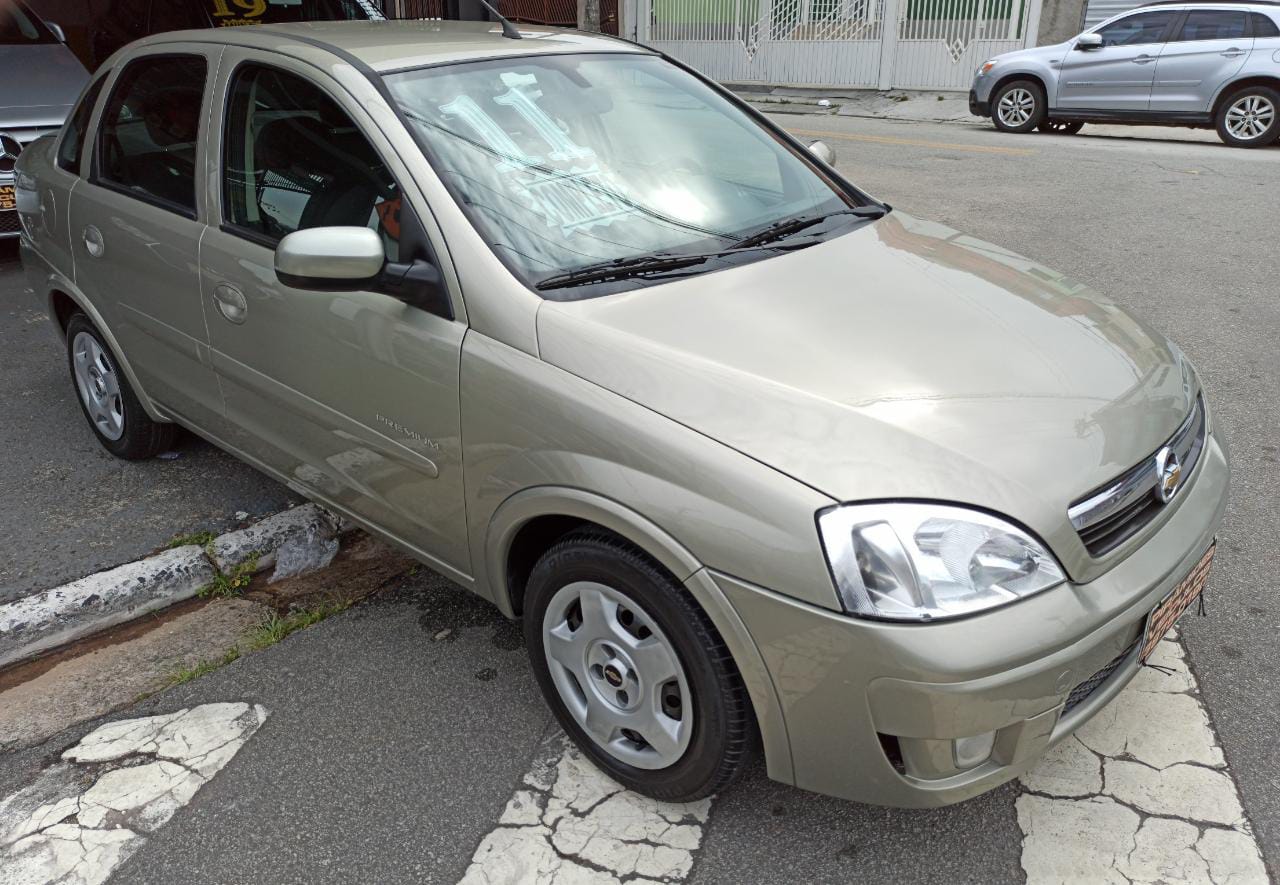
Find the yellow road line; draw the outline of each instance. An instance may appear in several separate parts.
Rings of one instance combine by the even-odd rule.
[[[873,135],[837,132],[825,130],[788,129],[793,135],[820,137],[884,144],[910,146],[929,147],[952,150],[1019,156],[1028,156],[1037,153],[1034,149],[1017,148],[940,142]]]

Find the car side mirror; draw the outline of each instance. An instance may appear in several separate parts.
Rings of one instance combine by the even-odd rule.
[[[1101,48],[1103,42],[1102,35],[1095,33],[1086,33],[1081,35],[1077,38],[1075,48],[1081,51],[1087,51]]]
[[[827,144],[821,140],[817,140],[808,145],[808,150],[818,159],[825,164],[830,166],[834,166],[836,159],[835,151]]]
[[[276,247],[275,268],[277,276],[283,284],[299,289],[331,292],[372,290],[386,294],[410,305],[450,320],[455,316],[439,270],[430,261],[420,258],[407,262],[386,262],[382,237],[370,228],[349,226],[312,228],[296,231],[284,237]]]
[[[373,288],[381,275],[385,261],[384,246],[378,234],[368,227],[337,226],[305,229],[288,234],[277,245],[275,253],[275,271],[281,282],[294,288],[327,291],[354,291]]]
[[[53,34],[58,41],[65,44],[67,40],[65,33],[61,27],[57,23],[50,21],[45,21],[45,25]]]

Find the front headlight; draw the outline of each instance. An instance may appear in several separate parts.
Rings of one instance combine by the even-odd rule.
[[[838,506],[818,513],[818,526],[836,587],[845,609],[850,613],[893,620],[924,621],[954,617],[996,607],[1053,587],[1065,580],[1064,572],[1050,553],[1027,533],[1005,521],[981,512],[954,506],[911,503],[886,503]]]
[[[987,73],[998,64],[998,59],[989,59],[979,66],[976,72],[975,76],[981,76]]]

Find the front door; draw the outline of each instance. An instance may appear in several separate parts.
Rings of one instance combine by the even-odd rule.
[[[1249,29],[1249,10],[1222,8],[1189,11],[1177,34],[1167,43],[1157,63],[1151,110],[1173,112],[1207,112],[1218,89],[1242,68],[1255,43]]]
[[[220,87],[227,105],[220,157],[222,224],[205,237],[202,254],[205,306],[215,364],[223,382],[232,437],[226,442],[279,473],[310,496],[337,504],[461,575],[469,574],[462,485],[458,377],[464,326],[376,291],[332,292],[301,290],[281,284],[274,271],[274,250],[281,237],[301,228],[366,225],[381,233],[390,261],[409,261],[418,255],[401,255],[400,236],[415,216],[398,183],[406,178],[381,158],[391,156],[375,127],[353,106],[348,110],[306,72],[256,63],[248,50],[228,50],[244,60]],[[352,118],[358,115],[367,124],[363,131]]]
[[[91,149],[90,178],[77,184],[71,195],[69,230],[77,286],[100,310],[147,395],[167,413],[204,428],[217,427],[222,417],[221,393],[209,359],[198,269],[199,241],[203,232],[196,183],[203,162],[201,122],[207,82],[212,81],[220,49],[184,44],[168,44],[162,53],[138,56],[122,69],[111,85]]]
[[[1146,111],[1149,107],[1156,66],[1167,32],[1181,14],[1180,10],[1159,10],[1130,14],[1094,30],[1102,37],[1102,46],[1092,49],[1083,49],[1073,44],[1064,58],[1060,74],[1058,92],[1054,107],[1064,109],[1083,109],[1107,111]]]

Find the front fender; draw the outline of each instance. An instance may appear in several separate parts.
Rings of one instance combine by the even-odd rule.
[[[790,744],[779,700],[761,654],[743,622],[721,590],[693,554],[659,526],[638,513],[610,498],[571,487],[544,486],[526,489],[509,497],[493,514],[486,533],[485,564],[494,601],[507,617],[515,617],[513,602],[504,581],[493,577],[505,575],[507,558],[519,529],[542,515],[568,516],[601,525],[640,547],[679,580],[709,618],[729,650],[747,689],[761,734],[769,777],[782,782],[795,783]]]

